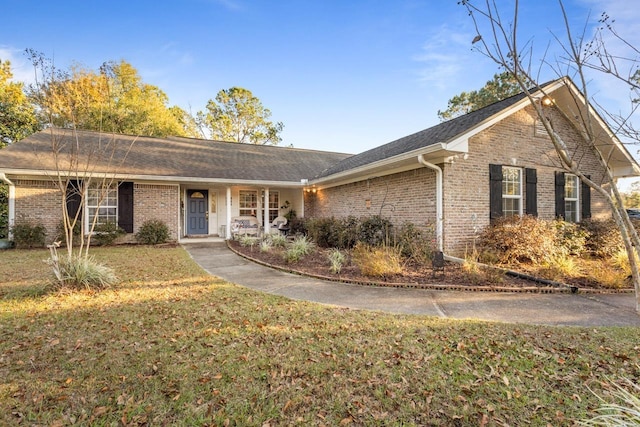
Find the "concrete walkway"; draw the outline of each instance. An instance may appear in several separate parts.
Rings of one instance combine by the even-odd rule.
[[[237,255],[227,248],[226,243],[216,242],[212,243],[182,243],[184,247],[195,261],[209,273],[233,283],[259,291],[283,296],[296,300],[302,300],[355,309],[378,310],[392,313],[417,314],[457,319],[474,319],[490,321],[551,325],[598,326],[640,326],[640,317],[635,311],[635,294],[542,294],[446,291],[365,286],[327,281],[290,274],[256,264]]]

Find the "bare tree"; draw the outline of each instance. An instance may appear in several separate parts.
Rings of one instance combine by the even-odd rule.
[[[608,76],[629,85],[630,89],[638,92],[638,60],[635,56],[626,57],[611,53],[602,33],[608,31],[627,45],[633,55],[639,53],[637,49],[620,37],[604,14],[593,37],[587,38],[587,24],[577,35],[569,24],[569,17],[562,1],[558,0],[559,10],[564,21],[565,35],[552,34],[553,41],[562,54],[554,60],[548,59],[549,45],[541,58],[535,58],[531,37],[520,45],[519,31],[519,1],[515,0],[510,21],[506,24],[495,1],[485,0],[478,5],[470,0],[461,0],[461,4],[467,9],[478,33],[473,41],[475,49],[493,61],[502,69],[512,74],[534,109],[550,138],[558,156],[560,167],[576,176],[606,200],[611,209],[613,217],[621,233],[631,268],[636,300],[636,311],[640,312],[640,274],[638,269],[637,252],[640,247],[640,240],[624,208],[622,197],[617,188],[612,168],[612,149],[603,145],[601,116],[615,117],[598,111],[598,105],[591,96],[588,84],[588,72],[599,72],[601,77]],[[545,90],[545,86],[539,79],[540,74],[549,70],[565,80],[568,87],[575,87],[577,91],[569,91],[572,99],[560,106]],[[560,115],[575,124],[583,137],[577,147],[571,146],[553,125],[544,109],[543,100]],[[597,159],[604,173],[601,180],[593,179],[582,172],[581,162],[585,149]],[[618,116],[616,131],[626,130],[625,136],[638,138],[628,117]],[[621,143],[615,135],[608,135],[617,143]],[[538,59],[540,64],[537,68],[533,65]]]
[[[62,213],[62,226],[67,258],[59,259],[56,248],[63,242],[56,242],[50,246],[52,266],[59,282],[64,285],[67,280],[73,281],[74,277],[67,277],[63,271],[65,264],[89,260],[89,250],[91,246],[91,239],[99,222],[100,208],[90,211],[88,200],[89,194],[92,200],[90,205],[100,207],[107,198],[112,196],[113,188],[117,185],[116,176],[135,140],[125,146],[120,145],[113,134],[100,132],[96,141],[82,141],[74,119],[79,109],[83,108],[82,99],[76,92],[73,84],[64,84],[68,81],[63,73],[57,70],[50,61],[37,52],[29,51],[28,53],[34,66],[35,81],[30,90],[32,97],[42,97],[38,101],[40,115],[48,125],[46,130],[49,134],[49,146],[47,150],[39,149],[37,153],[41,166],[57,189],[61,199]],[[63,129],[52,126],[55,115],[65,115],[68,125]],[[107,81],[100,90],[109,91]]]

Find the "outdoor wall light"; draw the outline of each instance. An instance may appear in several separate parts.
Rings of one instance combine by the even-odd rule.
[[[548,107],[552,105],[553,105],[553,99],[547,96],[544,96],[541,100],[542,105]]]

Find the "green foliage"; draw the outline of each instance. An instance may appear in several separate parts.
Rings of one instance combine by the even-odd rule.
[[[611,390],[608,396],[597,396],[600,401],[600,406],[596,409],[597,415],[580,423],[580,425],[586,426],[613,427],[631,427],[640,425],[640,385],[627,378],[619,383],[614,382],[607,387]]]
[[[284,126],[281,122],[274,123],[270,121],[271,111],[263,106],[259,99],[246,89],[237,87],[219,91],[214,101],[209,99],[205,112],[198,112],[198,123],[210,133],[212,139],[217,140],[257,144],[270,144],[277,145],[281,140],[280,134]]]
[[[143,222],[137,233],[135,234],[135,238],[138,243],[150,245],[161,244],[167,242],[169,238],[169,228],[163,221],[157,220],[148,220]]]
[[[353,263],[358,266],[363,275],[374,277],[388,277],[402,272],[402,257],[399,248],[384,246],[373,246],[362,243],[357,243],[352,252],[352,257]]]
[[[272,248],[273,245],[272,244],[271,240],[267,239],[263,239],[260,243],[260,251],[263,252],[269,252]]]
[[[55,280],[55,288],[59,288],[77,290],[98,290],[110,287],[118,281],[117,277],[112,269],[95,261],[95,258],[79,255],[66,256],[58,257],[56,252],[52,249],[52,256],[48,261],[53,269]]]
[[[268,235],[266,239],[270,244],[270,245],[274,247],[278,247],[282,248],[286,246],[287,242],[287,240],[286,236],[278,232],[279,233],[273,233]]]
[[[2,61],[0,58],[0,149],[6,145],[17,141],[36,132],[40,127],[36,116],[35,109],[24,92],[22,83],[12,81],[13,75],[11,71],[11,65],[9,61]]]
[[[42,224],[38,223],[37,224],[29,222],[18,222],[11,229],[15,246],[20,249],[26,248],[30,248],[45,247],[46,229]]]
[[[439,118],[443,121],[451,119],[479,109],[517,94],[522,91],[517,82],[510,73],[505,71],[499,74],[495,74],[492,80],[487,81],[484,87],[479,90],[475,90],[470,92],[463,92],[455,96],[449,100],[445,111],[438,111]]]
[[[423,227],[419,227],[410,222],[405,222],[396,230],[395,237],[395,244],[400,250],[403,257],[407,259],[411,259],[421,264],[426,264],[431,260],[431,256],[436,247],[436,242],[435,229],[431,226]]]
[[[294,217],[289,220],[288,225],[290,228],[289,234],[293,235],[307,235],[308,231],[306,225],[306,220],[302,218]]]
[[[561,250],[561,255],[567,256],[568,255],[580,257],[585,253],[587,240],[589,237],[589,232],[580,224],[568,222],[560,220],[556,220],[554,224],[556,231],[556,238]]]
[[[308,234],[318,246],[326,248],[332,248],[347,249],[353,247],[357,241],[358,237],[359,220],[352,216],[344,218],[314,218],[307,221],[306,226]]]
[[[92,240],[101,246],[112,245],[117,238],[127,233],[113,222],[106,222],[108,223],[100,224],[96,225],[93,230]]]
[[[341,271],[343,266],[346,261],[346,255],[338,249],[334,248],[329,251],[328,257],[330,264],[330,269],[331,273],[335,274],[339,274]]]
[[[283,255],[285,261],[289,263],[293,263],[297,262],[312,251],[315,245],[314,245],[313,241],[306,236],[297,236],[289,245],[285,251]]]
[[[358,231],[358,242],[361,242],[367,245],[375,246],[388,244],[392,233],[393,224],[389,220],[378,215],[376,215],[362,219]]]
[[[252,249],[257,244],[258,244],[260,239],[254,236],[247,234],[242,234],[237,237],[238,240],[241,246],[245,247],[249,247]]]

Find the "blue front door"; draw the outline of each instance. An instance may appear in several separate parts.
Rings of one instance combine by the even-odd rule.
[[[187,234],[189,235],[208,234],[208,192],[205,190],[187,190]]]

